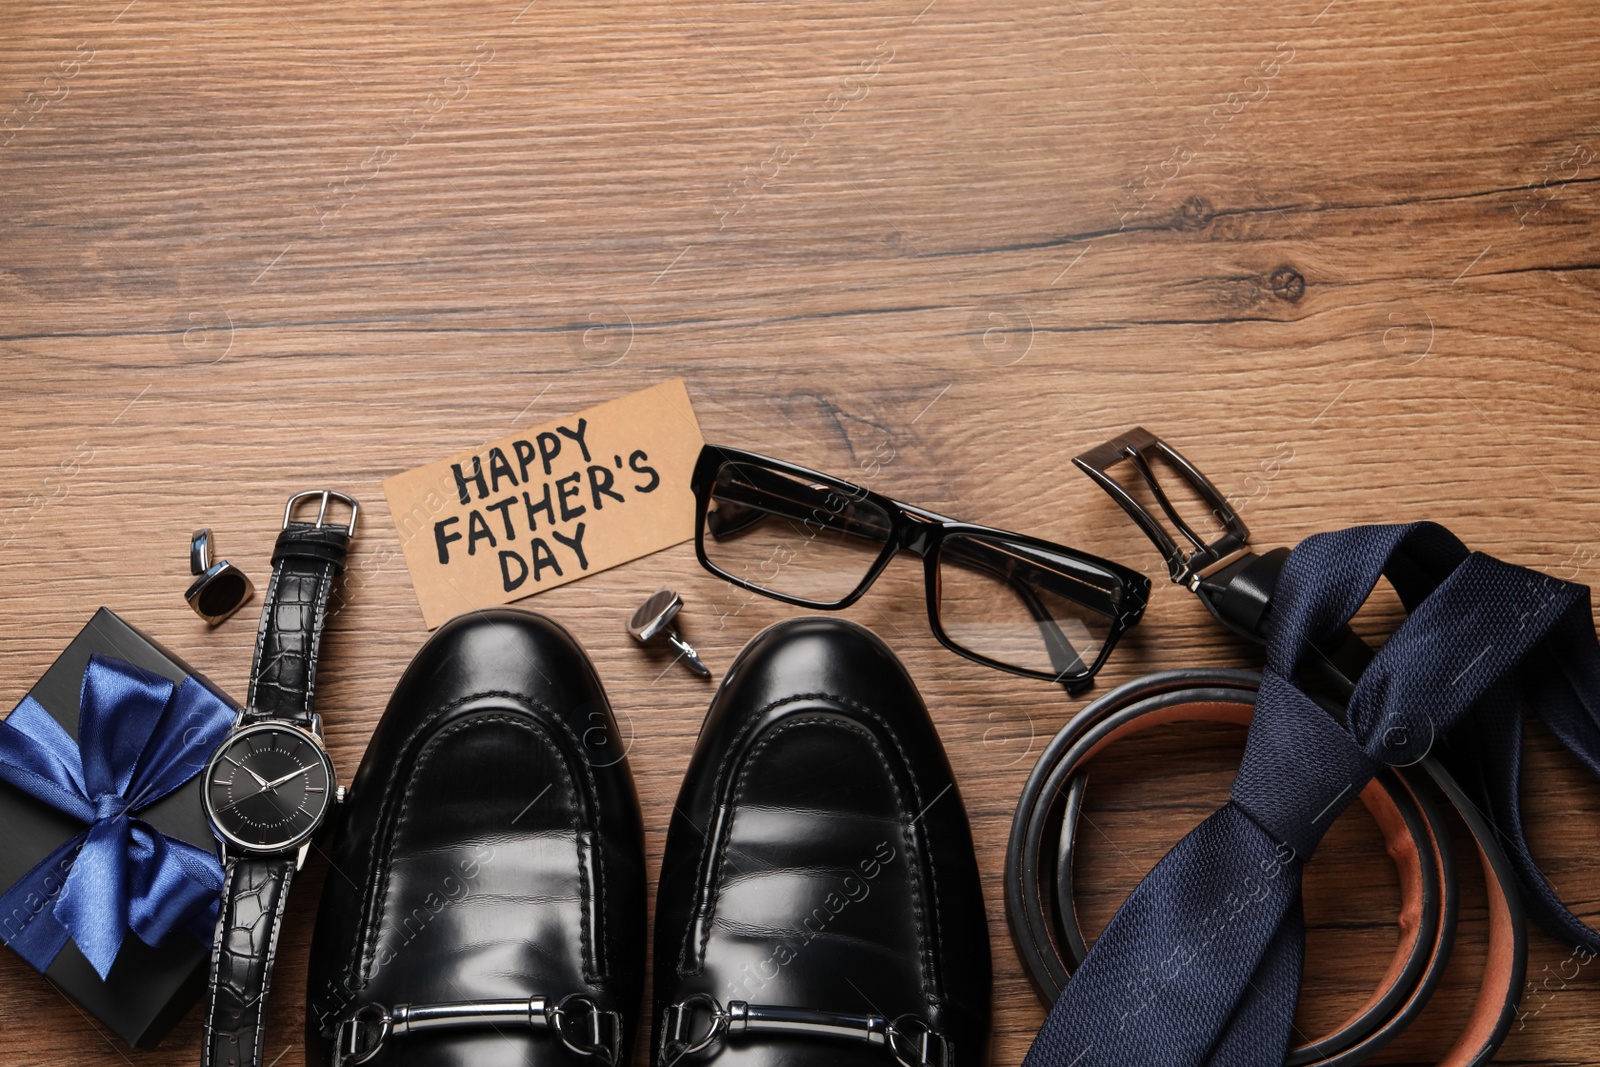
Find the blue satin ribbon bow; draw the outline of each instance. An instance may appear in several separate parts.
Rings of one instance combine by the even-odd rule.
[[[84,672],[77,743],[31,695],[0,725],[0,779],[88,826],[34,867],[0,897],[0,938],[37,970],[45,971],[71,937],[103,980],[108,974],[129,929],[148,945],[159,945],[180,927],[210,945],[224,873],[215,854],[163,834],[134,815],[195,777],[235,720],[235,711],[192,677],[178,684],[121,660],[94,655]]]

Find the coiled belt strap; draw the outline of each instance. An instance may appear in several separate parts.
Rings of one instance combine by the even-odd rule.
[[[1525,926],[1511,868],[1488,826],[1441,765],[1430,758],[1420,764],[1426,775],[1408,767],[1378,776],[1359,797],[1375,818],[1397,863],[1402,900],[1398,951],[1374,993],[1331,1033],[1291,1049],[1284,1062],[1291,1067],[1343,1067],[1365,1061],[1401,1032],[1424,1009],[1448,961],[1455,935],[1459,893],[1447,830],[1423,778],[1430,778],[1462,815],[1479,848],[1489,900],[1489,962],[1470,1023],[1438,1063],[1452,1067],[1482,1064],[1491,1058],[1513,1022],[1527,964]],[[1007,915],[1018,953],[1042,1000],[1052,1004],[1087,952],[1073,902],[1071,873],[1077,824],[1090,761],[1116,741],[1147,728],[1180,721],[1249,722],[1259,676],[1243,671],[1189,670],[1164,672],[1122,686],[1085,709],[1050,744],[1025,785],[1009,840],[1005,884]]]

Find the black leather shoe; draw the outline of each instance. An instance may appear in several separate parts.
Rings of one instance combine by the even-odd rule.
[[[315,928],[308,985],[308,1063],[422,1067],[521,1067],[526,1064],[607,1067],[626,1060],[637,1027],[644,966],[645,894],[642,817],[617,728],[594,668],[571,635],[548,617],[501,608],[464,615],[442,626],[407,668],[370,743],[344,808]]]
[[[742,651],[713,700],[670,825],[657,902],[652,1057],[656,1067],[794,1067],[978,1067],[985,1062],[990,1018],[991,972],[986,916],[967,818],[937,734],[913,683],[889,649],[867,629],[835,619],[805,618],[771,626]]]

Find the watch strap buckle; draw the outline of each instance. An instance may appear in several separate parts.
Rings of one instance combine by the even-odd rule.
[[[300,501],[314,497],[319,498],[319,507],[313,528],[322,528],[329,525],[326,521],[329,503],[333,500],[341,501],[350,508],[350,516],[345,528],[346,536],[353,536],[359,512],[359,505],[353,497],[338,491],[327,489],[298,492],[292,495],[286,504],[283,521],[283,529],[289,528],[295,508]]]

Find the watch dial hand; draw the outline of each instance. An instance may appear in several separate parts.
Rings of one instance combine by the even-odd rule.
[[[247,766],[237,761],[231,761],[238,767],[246,771],[258,784],[258,789],[253,792],[236,798],[228,804],[216,810],[225,811],[243,801],[252,797],[259,796],[269,792],[271,787],[263,778]]]
[[[271,782],[263,783],[262,792],[266,792],[275,790],[277,786],[285,783],[295,777],[308,771],[310,767],[301,767]]]
[[[304,773],[310,768],[301,767],[271,782],[266,781],[248,767],[243,767],[260,786],[256,791],[237,798],[217,810],[225,811],[250,798],[271,793],[278,787],[300,774]]]
[[[220,808],[216,809],[218,814],[227,810],[246,800],[262,795],[264,791],[258,789],[258,791],[236,798]]]

